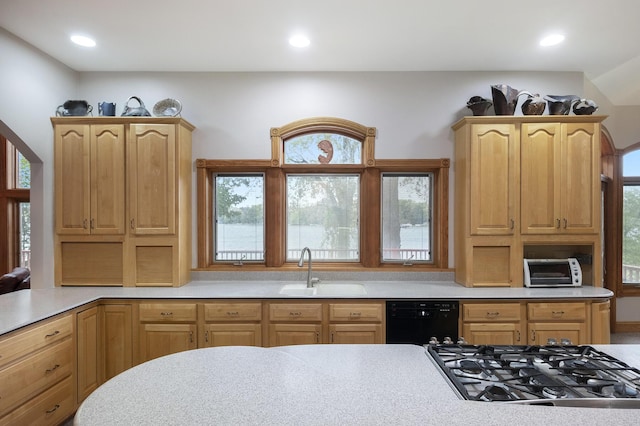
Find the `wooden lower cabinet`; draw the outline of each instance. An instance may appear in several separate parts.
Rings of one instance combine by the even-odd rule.
[[[140,303],[138,307],[139,329],[139,341],[137,362],[141,363],[162,356],[197,348],[198,346],[197,303],[190,303],[157,302],[159,303]]]
[[[293,301],[269,303],[267,309],[269,322],[268,327],[268,346],[275,346],[309,344],[316,344],[324,342],[323,329],[322,323],[323,319],[323,303],[304,303]]]
[[[297,301],[277,302],[268,303],[267,311],[269,320],[268,329],[268,346],[326,343],[345,344],[367,344],[384,343],[384,303],[377,301],[324,302],[308,303]]]
[[[524,344],[523,325],[526,318],[526,312],[523,304],[518,302],[511,303],[462,303],[462,332],[461,336],[470,344]]]
[[[101,368],[101,381],[103,382],[132,367],[133,365],[133,339],[132,304],[107,304],[100,306],[101,310],[100,314],[101,324],[102,353]]]
[[[204,323],[204,341],[200,347],[227,346],[262,346],[262,302],[255,302],[231,301],[227,302],[206,303],[202,305]]]
[[[379,344],[384,343],[384,304],[379,302],[363,302],[359,303],[353,302],[328,303],[329,335],[329,339],[328,343],[341,344]]]
[[[76,352],[74,332],[74,315],[65,314],[0,338],[0,425],[29,424],[57,425],[72,414],[76,405]]]
[[[77,394],[77,400],[79,404],[92,392],[100,385],[100,376],[99,359],[100,355],[99,336],[99,309],[97,305],[76,314],[77,350],[77,379],[78,385]]]
[[[528,316],[528,340],[530,344],[543,345],[551,343],[569,343],[576,345],[591,343],[591,336],[588,332],[588,327],[587,323],[588,319],[587,308],[585,302],[531,302],[527,304]]]
[[[592,319],[591,334],[591,343],[596,344],[611,344],[610,335],[610,300],[604,301],[595,301],[591,303],[591,315]]]

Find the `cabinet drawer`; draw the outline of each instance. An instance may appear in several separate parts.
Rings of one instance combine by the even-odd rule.
[[[140,321],[159,321],[168,322],[177,321],[197,321],[197,311],[196,304],[192,303],[143,303],[139,305],[139,317]]]
[[[586,318],[586,312],[585,303],[575,302],[577,303],[528,303],[528,316],[529,320],[561,320],[584,321]]]
[[[5,413],[58,382],[72,373],[74,352],[71,338],[66,340],[20,361],[1,371],[0,372],[0,415]]]
[[[72,316],[67,316],[51,321],[45,323],[27,331],[21,332],[0,342],[0,368],[5,365],[10,363],[29,353],[33,352],[46,346],[60,341],[71,335],[73,326]]]
[[[502,304],[463,304],[463,321],[521,321],[521,305],[518,303],[504,303]]]
[[[322,304],[318,303],[297,304],[297,303],[286,303],[282,304],[269,304],[269,316],[271,321],[322,321]]]
[[[0,419],[0,426],[9,425],[61,425],[74,411],[75,407],[72,377],[68,377],[62,381],[43,393],[25,403],[6,416]]]
[[[262,307],[261,303],[209,303],[204,305],[204,321],[260,321],[262,316]]]
[[[382,322],[383,309],[381,304],[361,303],[363,304],[345,303],[331,303],[329,306],[329,321],[355,321]]]

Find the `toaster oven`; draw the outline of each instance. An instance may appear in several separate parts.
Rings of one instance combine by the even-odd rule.
[[[524,285],[527,287],[577,287],[582,285],[582,273],[580,264],[576,258],[552,259],[530,259],[524,258]]]

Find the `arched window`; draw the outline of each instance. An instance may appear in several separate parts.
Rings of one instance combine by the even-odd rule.
[[[374,143],[377,129],[342,119],[322,117],[301,120],[270,130],[272,156],[270,160],[197,160],[198,176],[198,267],[202,269],[218,269],[228,267],[295,267],[304,247],[310,247],[314,264],[322,268],[439,268],[448,268],[448,177],[449,159],[424,159],[388,160],[375,158]]]

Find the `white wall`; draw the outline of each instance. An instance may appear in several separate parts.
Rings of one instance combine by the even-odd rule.
[[[31,162],[31,232],[32,274],[31,285],[35,288],[53,286],[53,170],[52,166],[53,150],[53,132],[49,117],[54,115],[56,107],[66,99],[77,96],[77,74],[73,71],[0,28],[0,132],[8,138]]]
[[[470,112],[465,106],[468,99],[475,95],[491,98],[490,85],[505,83],[518,89],[543,94],[574,94],[595,99],[602,106],[599,113],[612,115],[605,123],[614,137],[618,127],[628,134],[636,133],[637,118],[613,106],[579,73],[503,72],[305,73],[75,73],[0,29],[0,49],[3,53],[3,65],[0,69],[0,123],[4,123],[33,150],[32,161],[36,162],[32,187],[32,239],[38,244],[34,249],[34,286],[52,286],[53,217],[52,132],[49,120],[56,107],[67,99],[86,99],[96,109],[99,101],[116,101],[119,116],[127,99],[133,95],[139,96],[150,111],[157,100],[169,97],[181,100],[184,106],[182,116],[196,126],[193,138],[193,158],[266,159],[270,157],[269,129],[298,119],[316,116],[340,117],[377,128],[376,153],[377,158],[453,158],[453,136],[449,126]],[[455,164],[451,171],[450,222],[452,226]],[[453,266],[453,230],[450,229],[450,266]],[[618,114],[626,119],[619,124]]]

